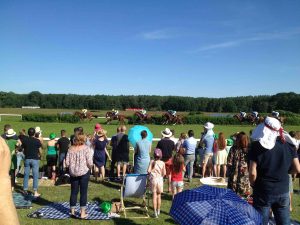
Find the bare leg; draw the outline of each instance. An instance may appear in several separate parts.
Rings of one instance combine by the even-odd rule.
[[[207,163],[203,163],[202,172],[202,176],[204,179],[205,176]]]
[[[117,164],[117,176],[120,177],[120,173],[121,167],[120,169],[120,164]]]
[[[105,169],[103,165],[101,168],[102,180],[106,179],[105,178]]]
[[[153,207],[155,213],[157,210],[157,193],[155,192],[153,192]]]
[[[177,188],[176,187],[172,187],[172,199],[174,199],[174,197],[177,193]]]
[[[172,187],[171,184],[171,175],[172,174],[168,175],[168,191],[171,192],[172,191],[171,188]]]
[[[219,177],[220,177],[220,165],[218,165],[220,164],[216,165],[216,176]]]
[[[227,167],[225,163],[223,166],[223,173],[224,171],[223,177],[226,178]]]
[[[126,174],[127,165],[125,163],[123,166],[123,178]]]
[[[158,194],[157,195],[157,211],[159,211],[160,213],[161,203],[161,193],[160,193]]]

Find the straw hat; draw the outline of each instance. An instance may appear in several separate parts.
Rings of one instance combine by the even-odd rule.
[[[102,136],[106,136],[107,132],[108,131],[102,129],[97,132],[97,136],[102,137]]]
[[[204,124],[204,128],[208,130],[210,130],[214,128],[214,124],[210,122],[208,122]]]
[[[35,127],[35,133],[42,133],[42,131],[40,127]]]
[[[162,136],[165,137],[171,137],[172,135],[172,133],[170,129],[169,128],[165,128],[165,130],[161,131]]]
[[[12,129],[8,129],[5,135],[7,137],[12,137],[16,135],[16,132],[11,128]]]
[[[205,185],[218,186],[227,186],[227,183],[225,179],[221,177],[205,177],[207,178],[202,178],[201,177],[200,182]]]
[[[253,141],[259,141],[261,145],[265,148],[270,150],[271,149],[275,146],[276,140],[278,136],[281,136],[282,141],[284,140],[283,131],[280,121],[275,118],[269,117],[267,117],[264,122],[264,123],[259,124],[253,132],[251,137]]]

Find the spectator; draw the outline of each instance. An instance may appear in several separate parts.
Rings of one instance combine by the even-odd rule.
[[[6,139],[6,134],[8,130],[12,128],[13,127],[9,124],[5,124],[4,127],[4,133],[0,136],[4,139]],[[18,140],[18,137],[15,133],[15,135],[10,138],[17,140]]]
[[[254,141],[251,145],[251,149],[249,154],[250,164],[250,181],[253,188],[253,194],[254,206],[263,217],[263,223],[264,225],[268,224],[270,212],[270,208],[272,208],[276,223],[284,225],[290,224],[289,197],[289,179],[288,172],[292,166],[292,172],[300,172],[300,167],[298,158],[296,152],[285,141],[283,135],[283,130],[280,121],[275,118],[267,117],[263,123],[258,125],[256,129],[253,131],[252,138]]]
[[[176,144],[175,149],[176,147],[176,152],[178,152],[183,155],[184,153],[182,147],[182,146],[184,142],[188,137],[186,133],[181,133],[179,139]]]
[[[223,168],[223,175],[224,179],[226,176],[226,172],[227,156],[226,144],[226,140],[223,133],[221,132],[220,131],[219,136],[217,142],[217,148],[216,163],[217,167],[216,176],[219,177],[221,176],[221,165]]]
[[[33,184],[34,196],[39,198],[40,194],[38,192],[38,187],[39,167],[39,161],[41,154],[41,149],[42,145],[40,141],[34,137],[35,133],[35,129],[34,128],[30,128],[29,127],[28,132],[29,137],[24,139],[22,143],[22,147],[24,148],[25,161],[24,165],[25,169],[24,174],[23,188],[25,193],[27,193],[28,189],[28,179],[29,181],[30,168],[32,168],[33,180]]]
[[[42,131],[40,127],[35,127],[35,133],[34,137],[38,139],[38,141],[39,139],[42,145],[43,143]]]
[[[55,141],[56,135],[55,133],[51,133],[49,136],[50,141],[48,141],[47,146],[47,159],[48,177],[51,178],[52,181],[55,181],[56,179],[56,173],[57,157],[56,140]]]
[[[190,182],[192,181],[193,173],[193,167],[195,159],[195,151],[197,143],[196,139],[194,138],[194,134],[193,130],[189,130],[188,132],[188,136],[189,138],[185,140],[183,144],[183,148],[185,149],[184,159],[184,163],[186,167],[189,163],[188,170],[188,181]]]
[[[168,178],[168,191],[171,192],[171,173],[172,157],[172,153],[175,149],[175,145],[174,143],[170,138],[172,135],[172,133],[169,128],[167,128],[161,132],[163,138],[158,142],[156,148],[157,148],[161,149],[162,153],[162,160],[165,164],[166,170],[166,175]]]
[[[248,198],[250,194],[250,188],[248,160],[248,149],[249,145],[248,136],[243,132],[241,132],[237,135],[236,140],[236,145],[231,148],[227,159],[228,173],[228,184],[227,188],[231,189],[235,192],[240,196],[244,198]]]
[[[90,173],[90,169],[92,168],[93,164],[93,159],[91,149],[85,145],[86,138],[84,134],[79,134],[75,136],[73,144],[68,151],[66,158],[66,166],[69,168],[71,185],[70,206],[71,212],[70,212],[72,216],[75,216],[75,209],[77,201],[77,196],[80,189],[80,215],[82,219],[87,218],[86,210],[87,198],[88,185]]]
[[[22,162],[23,161],[25,157],[24,154],[24,150],[21,145],[24,139],[28,138],[27,134],[26,136],[26,131],[25,129],[21,129],[19,132],[19,134],[18,138],[20,142],[20,144],[16,150],[17,152],[16,151],[17,161],[17,167],[15,172],[16,178],[16,182],[17,184],[17,179],[19,172],[20,174]]]
[[[151,190],[153,195],[153,201],[154,217],[157,219],[160,213],[161,203],[161,194],[163,191],[163,178],[166,174],[165,162],[161,161],[162,156],[162,152],[160,149],[156,148],[154,152],[154,160],[151,161],[148,168],[149,177]]]
[[[209,176],[211,176],[212,168],[213,147],[214,141],[214,131],[213,133],[214,124],[207,122],[204,126],[204,131],[200,139],[200,143],[199,145],[203,147],[204,151],[203,161],[202,176],[203,177],[205,177],[206,173],[206,167],[208,164],[208,172]]]
[[[117,175],[119,179],[120,177],[121,167],[121,163],[123,165],[123,169],[122,173],[123,177],[125,176],[127,168],[129,161],[129,142],[128,135],[125,134],[126,130],[126,126],[122,125],[120,129],[120,133],[116,135],[117,141],[117,147],[116,145],[117,153]]]
[[[136,143],[135,152],[135,158],[134,169],[134,173],[139,174],[146,174],[150,161],[150,157],[151,147],[152,143],[148,140],[146,139],[147,137],[147,131],[145,130],[144,129],[141,133],[142,140],[141,140]]]
[[[59,172],[60,176],[64,175],[64,163],[67,152],[70,146],[70,141],[67,137],[67,135],[66,130],[61,130],[61,137],[62,138],[58,139],[56,146],[59,152]]]
[[[0,191],[0,200],[1,204],[0,211],[1,224],[4,224],[19,225],[18,217],[15,206],[13,200],[11,188],[11,183],[9,179],[8,173],[10,169],[11,161],[11,157],[9,148],[6,143],[4,139],[0,137]]]
[[[175,195],[183,190],[183,185],[184,187],[183,180],[183,172],[185,172],[184,158],[180,153],[176,153],[173,158],[172,165],[171,173],[172,191],[172,197],[173,199]]]
[[[94,175],[96,182],[99,175],[100,172],[102,176],[102,180],[106,179],[105,178],[105,162],[106,156],[110,159],[109,153],[107,151],[106,147],[109,142],[106,135],[107,132],[104,130],[102,129],[97,132],[97,139],[95,139],[93,144],[94,148],[94,151],[93,162],[95,166],[94,172],[96,173]]]
[[[117,161],[117,136],[121,131],[121,127],[119,127],[117,128],[117,132],[116,134],[112,136],[110,143],[111,148],[112,146],[112,151],[111,156],[112,154],[112,159],[110,167],[110,177],[114,177],[115,176],[114,172],[115,164]]]

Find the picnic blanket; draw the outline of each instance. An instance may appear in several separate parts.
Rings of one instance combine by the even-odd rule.
[[[21,193],[13,192],[13,200],[16,208],[18,209],[22,209],[31,208],[32,206],[32,201],[34,198],[34,197],[29,195],[25,195]]]
[[[45,207],[39,209],[27,215],[28,217],[33,218],[54,219],[61,220],[70,218],[70,207],[69,202],[61,202],[57,203],[53,203]],[[102,212],[101,211],[100,207],[98,202],[89,202],[88,204],[87,202],[86,210],[88,215],[87,220],[107,220],[112,218],[109,215]],[[80,207],[78,203],[77,204],[75,210],[76,214],[75,217],[79,219],[80,217]]]

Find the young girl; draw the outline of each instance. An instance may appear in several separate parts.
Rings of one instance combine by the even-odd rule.
[[[160,149],[156,148],[154,152],[154,160],[151,160],[151,161],[148,168],[149,177],[150,181],[150,185],[153,196],[154,217],[157,218],[160,213],[161,201],[161,194],[163,191],[163,178],[166,174],[166,170],[164,162],[160,160],[162,157],[162,152]]]
[[[173,161],[171,173],[172,191],[172,198],[174,198],[175,194],[176,194],[182,191],[184,185],[183,180],[183,172],[185,172],[184,158],[180,153],[176,153],[173,158]]]

